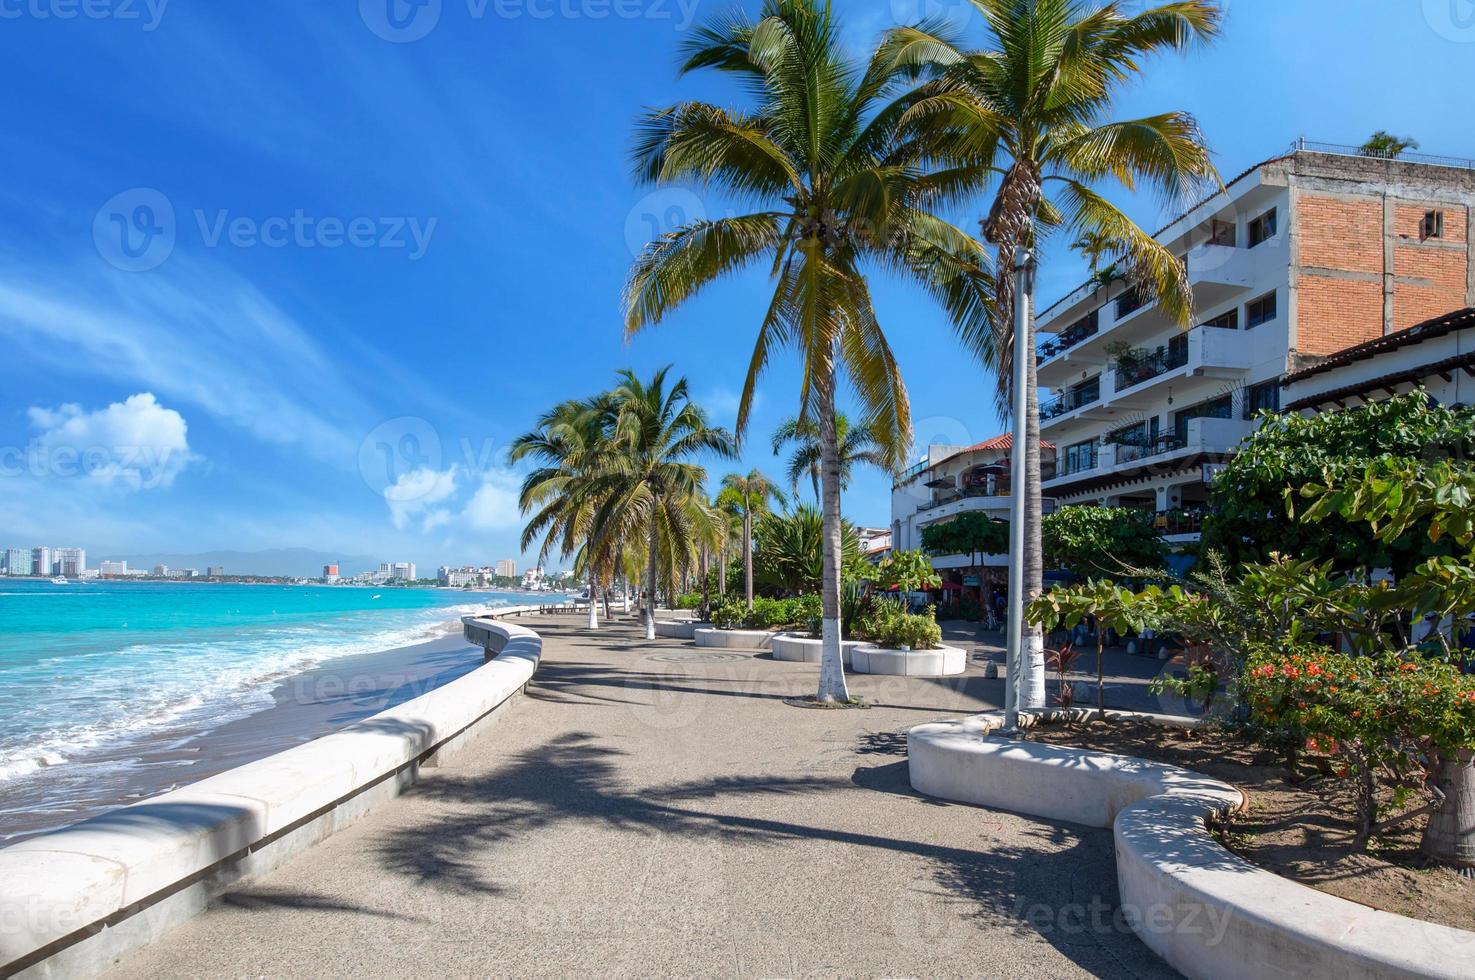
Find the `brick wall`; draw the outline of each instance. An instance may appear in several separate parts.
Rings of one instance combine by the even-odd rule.
[[[1467,215],[1463,205],[1394,201],[1392,238],[1385,241],[1383,197],[1346,198],[1303,191],[1299,198],[1297,222],[1299,272],[1296,335],[1298,353],[1324,356],[1467,305],[1468,247]],[[1439,239],[1420,240],[1424,213],[1436,207],[1444,212],[1444,234]],[[1391,323],[1385,319],[1385,274],[1392,274]],[[1391,268],[1386,268],[1385,245],[1391,245]]]

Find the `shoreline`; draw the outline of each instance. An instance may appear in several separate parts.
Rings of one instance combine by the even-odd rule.
[[[271,704],[232,719],[188,718],[162,726],[143,737],[19,777],[5,786],[5,804],[0,810],[0,847],[128,805],[326,735],[458,678],[484,663],[484,650],[468,643],[459,633],[460,620],[446,621],[441,636],[376,652],[345,655],[270,681]]]

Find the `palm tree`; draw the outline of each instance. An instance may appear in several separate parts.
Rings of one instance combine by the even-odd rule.
[[[692,222],[651,242],[633,264],[626,292],[626,335],[659,322],[707,284],[760,263],[770,269],[774,288],[761,321],[739,406],[737,430],[744,432],[757,381],[778,348],[796,348],[804,362],[798,415],[818,428],[825,545],[822,658],[818,696],[823,701],[848,700],[840,654],[840,467],[835,394],[844,373],[890,466],[900,466],[910,439],[909,406],[897,364],[873,309],[866,274],[868,264],[909,275],[941,300],[966,333],[987,334],[992,283],[981,244],[925,209],[941,189],[919,166],[919,150],[894,139],[910,95],[887,101],[912,74],[901,51],[886,44],[863,67],[848,60],[827,2],[821,10],[815,0],[765,0],[756,23],[739,13],[696,30],[685,46],[684,72],[708,67],[737,77],[754,99],[750,110],[690,101],[650,113],[640,127],[634,156],[639,179],[650,183],[699,182],[759,207],[744,215]]]
[[[643,382],[630,370],[619,371],[620,383],[606,396],[604,424],[612,450],[605,468],[594,480],[594,495],[600,501],[593,517],[593,537],[596,542],[634,540],[643,535],[648,546],[644,559],[645,592],[644,617],[646,639],[655,639],[655,604],[660,584],[673,590],[682,568],[696,545],[698,534],[693,528],[694,500],[705,495],[706,470],[692,460],[707,453],[726,458],[735,455],[735,442],[726,430],[709,425],[705,414],[690,398],[686,378],[667,385],[669,366],[658,370],[649,382]]]
[[[784,503],[783,493],[763,474],[755,469],[744,475],[735,473],[729,474],[722,479],[720,498],[725,498],[729,509],[741,517],[742,526],[741,551],[744,569],[744,585],[745,601],[748,608],[752,609],[754,596],[753,565],[753,530],[755,515],[768,513],[770,502]]]
[[[799,504],[791,512],[764,515],[755,528],[755,534],[763,559],[763,576],[765,583],[776,588],[799,594],[812,593],[821,587],[823,575],[823,529],[821,513],[815,506]],[[858,534],[851,523],[845,520],[842,524],[842,566],[849,571],[863,564]]]
[[[515,439],[508,454],[511,463],[533,458],[539,465],[524,478],[518,500],[523,514],[531,514],[520,539],[523,550],[541,537],[539,565],[556,549],[564,559],[575,555],[574,572],[589,581],[588,627],[597,629],[599,593],[604,590],[607,603],[608,587],[620,563],[618,543],[608,539],[594,540],[594,518],[601,502],[595,482],[605,467],[609,446],[601,421],[608,409],[597,399],[564,401],[540,417],[535,429]]]
[[[1417,150],[1420,145],[1418,141],[1410,137],[1399,137],[1385,130],[1378,130],[1358,149],[1363,156],[1396,159],[1409,149]]]
[[[1142,75],[1147,56],[1215,37],[1222,15],[1216,0],[1174,0],[1129,16],[1118,1],[1090,7],[1073,0],[971,0],[988,25],[994,47],[982,52],[964,52],[951,39],[923,25],[891,30],[890,44],[928,72],[904,125],[946,162],[953,192],[961,194],[993,187],[993,202],[980,228],[996,250],[997,287],[995,332],[970,336],[978,353],[998,370],[1001,404],[1007,405],[1012,369],[1014,302],[1012,277],[1004,274],[1025,251],[1038,254],[1039,230],[1060,230],[1079,239],[1092,232],[1103,249],[1118,257],[1133,285],[1182,325],[1191,322],[1192,297],[1183,263],[1099,193],[1096,185],[1111,177],[1130,190],[1143,182],[1170,196],[1190,197],[1220,181],[1195,120],[1188,112],[1170,112],[1117,122],[1109,119],[1115,92]],[[1042,590],[1039,406],[1034,357],[1027,366],[1025,434],[1025,547],[1022,557],[1027,599]],[[1025,636],[1026,680],[1021,693],[1021,706],[1044,704],[1043,638],[1035,627]],[[1026,350],[1034,350],[1034,322],[1029,319]]]
[[[774,433],[772,447],[774,454],[779,455],[785,445],[792,443],[796,446],[789,457],[786,473],[793,494],[797,497],[799,479],[807,473],[813,486],[816,502],[820,499],[820,465],[822,452],[817,428],[813,422],[793,417],[784,421]],[[836,421],[841,490],[847,490],[855,463],[868,463],[883,469],[889,467],[883,442],[865,426],[852,426],[846,414],[838,413]]]

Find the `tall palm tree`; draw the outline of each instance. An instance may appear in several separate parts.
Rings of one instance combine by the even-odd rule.
[[[874,312],[866,276],[868,265],[897,271],[918,281],[943,303],[967,333],[986,334],[992,283],[981,244],[926,209],[941,189],[920,166],[919,151],[893,138],[910,96],[898,91],[914,72],[895,45],[887,43],[863,66],[849,60],[828,6],[812,0],[765,0],[756,23],[739,13],[697,29],[686,44],[683,72],[706,68],[736,76],[753,98],[746,110],[690,101],[650,113],[640,126],[634,158],[640,180],[654,184],[693,181],[756,204],[758,210],[732,217],[692,222],[650,243],[634,263],[626,289],[626,335],[656,324],[711,282],[763,262],[775,285],[760,324],[739,407],[737,430],[744,432],[757,381],[778,348],[796,348],[804,363],[798,415],[819,428],[825,548],[820,701],[848,700],[840,654],[840,469],[835,397],[841,376],[848,376],[864,415],[863,424],[877,435],[889,464],[899,467],[911,438],[909,408],[898,366]]]
[[[794,448],[789,457],[786,472],[792,494],[797,497],[799,479],[807,473],[811,481],[817,503],[820,498],[820,465],[822,453],[817,426],[812,421],[791,417],[780,424],[772,439],[772,450],[778,456],[785,446],[792,443]],[[889,468],[883,441],[879,439],[865,426],[853,426],[845,414],[838,413],[836,421],[841,490],[847,490],[855,464],[868,463],[883,469]]]
[[[605,470],[596,477],[593,494],[600,500],[593,517],[595,542],[645,539],[647,546],[644,562],[645,592],[644,619],[646,639],[655,639],[655,604],[663,572],[666,586],[673,589],[680,569],[688,559],[698,539],[692,524],[695,497],[705,497],[706,470],[693,460],[708,453],[725,459],[735,455],[735,443],[728,431],[710,425],[704,412],[691,400],[685,377],[667,384],[669,366],[659,370],[647,383],[628,370],[620,371],[620,383],[606,396],[604,424],[613,450]]]
[[[744,570],[744,585],[745,601],[748,608],[752,609],[754,596],[753,565],[753,531],[755,516],[768,513],[771,501],[784,505],[784,498],[780,489],[756,468],[745,475],[736,473],[729,474],[723,478],[720,496],[724,496],[730,509],[740,515],[742,523],[741,551]]]
[[[562,558],[575,557],[574,571],[589,581],[588,627],[598,628],[598,606],[601,590],[608,596],[608,587],[621,563],[619,543],[606,538],[595,540],[595,515],[601,502],[596,483],[606,466],[610,448],[602,422],[608,408],[598,399],[564,401],[540,417],[535,429],[514,439],[508,455],[511,462],[534,459],[539,465],[523,479],[518,502],[523,513],[531,515],[521,535],[521,545],[524,550],[540,538],[539,565],[556,549]]]
[[[945,161],[951,191],[960,194],[992,189],[992,204],[980,228],[996,250],[997,314],[993,335],[973,335],[979,355],[997,367],[1002,404],[1007,404],[1013,345],[1013,270],[1017,254],[1037,251],[1042,232],[1057,230],[1078,239],[1090,234],[1125,267],[1131,283],[1181,325],[1191,322],[1192,297],[1183,263],[1112,204],[1096,188],[1110,178],[1130,190],[1144,183],[1172,198],[1186,199],[1220,182],[1196,122],[1187,112],[1169,112],[1128,120],[1110,119],[1115,93],[1145,74],[1144,59],[1161,51],[1178,51],[1216,36],[1222,16],[1217,0],[1175,0],[1129,15],[1121,3],[1086,4],[1076,0],[971,0],[990,30],[992,47],[980,52],[964,51],[953,39],[925,25],[893,29],[889,44],[926,73],[904,126],[931,146],[936,159]],[[1024,577],[1027,598],[1042,589],[1039,409],[1034,357],[1027,366],[1027,409],[1024,418],[1026,490]],[[1043,640],[1036,627],[1025,636],[1026,678],[1020,704],[1034,707],[1044,702]],[[1034,350],[1034,322],[1029,320],[1026,350]]]

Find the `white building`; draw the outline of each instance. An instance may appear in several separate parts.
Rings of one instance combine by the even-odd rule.
[[[86,556],[85,549],[65,547],[53,549],[51,559],[52,569],[55,574],[67,577],[80,578],[86,570]]]
[[[4,570],[6,575],[14,577],[27,576],[33,574],[32,554],[29,548],[7,548],[3,554],[5,565]]]
[[[31,574],[42,576],[50,576],[52,572],[52,562],[51,549],[47,547],[34,547],[31,552]]]
[[[500,577],[511,578],[516,577],[517,573],[515,560],[511,559],[502,559],[495,562],[495,574]]]
[[[1008,521],[1010,510],[1010,461],[1013,437],[1006,434],[969,446],[929,445],[925,458],[899,476],[892,489],[892,524],[888,544],[896,551],[923,550],[923,530],[931,525],[945,523],[964,513],[980,513],[992,519]],[[982,598],[985,585],[1002,585],[1006,579],[1007,553],[976,555],[932,555],[932,564],[950,586],[979,590],[975,597]],[[1044,477],[1053,476],[1053,446],[1041,444],[1042,470]],[[1055,502],[1047,497],[1042,503],[1046,514],[1054,510]]]
[[[530,590],[541,590],[544,586],[544,572],[543,567],[539,566],[532,569],[527,570],[523,573],[521,587]]]
[[[1100,275],[1039,312],[1038,330],[1047,337],[1039,350],[1038,383],[1054,395],[1041,398],[1041,436],[1057,446],[1056,473],[1043,482],[1043,492],[1065,504],[1121,505],[1153,510],[1171,542],[1196,539],[1210,479],[1253,427],[1259,409],[1279,410],[1283,376],[1451,309],[1475,305],[1475,257],[1466,238],[1475,201],[1475,169],[1299,149],[1245,171],[1217,194],[1160,230],[1156,238],[1184,261],[1195,303],[1194,327],[1185,331],[1152,303],[1141,303],[1127,282]]]
[[[874,563],[878,562],[890,552],[892,534],[889,528],[863,528],[856,528],[861,556]]]
[[[1421,386],[1441,405],[1475,405],[1475,308],[1464,308],[1394,333],[1360,344],[1287,375],[1282,384],[1285,410],[1306,412],[1338,410],[1377,400]]]
[[[99,571],[102,576],[127,576],[131,574],[126,560],[102,560],[99,565]]]

